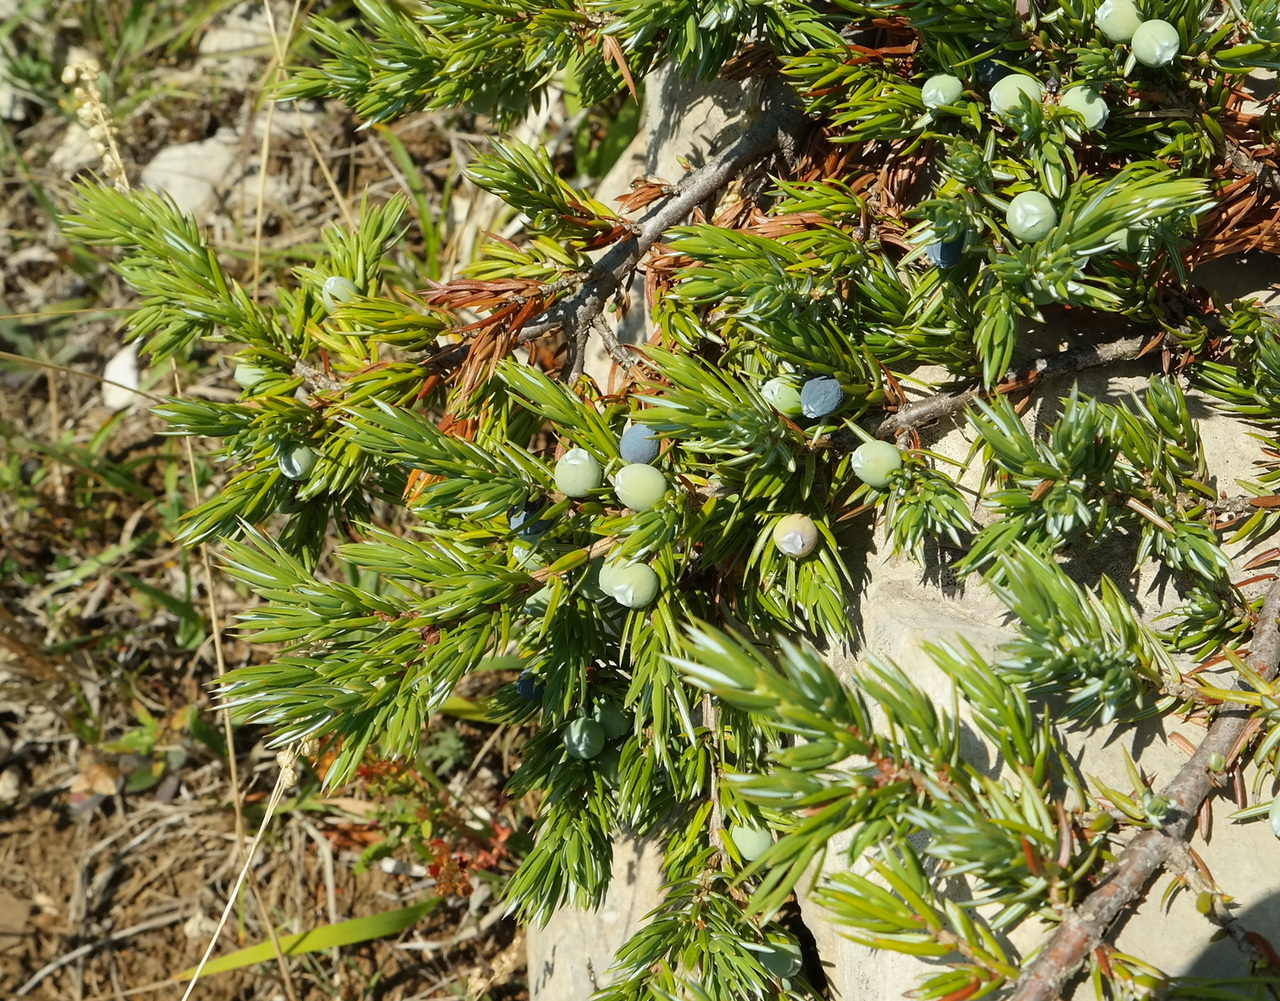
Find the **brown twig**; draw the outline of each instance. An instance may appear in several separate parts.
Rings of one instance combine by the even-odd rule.
[[[904,432],[922,427],[963,411],[973,401],[994,394],[1002,394],[1025,388],[1043,379],[1072,374],[1124,360],[1131,360],[1139,356],[1149,339],[1142,337],[1129,337],[1114,341],[1070,350],[1037,360],[1031,368],[1020,377],[1008,380],[989,393],[976,386],[954,393],[940,394],[923,399],[885,418],[875,431],[877,437],[891,439]]]
[[[563,330],[572,340],[588,331],[643,258],[670,228],[682,222],[693,210],[729,183],[745,166],[778,149],[793,150],[812,123],[795,105],[788,89],[780,85],[771,90],[767,98],[772,106],[717,157],[689,175],[672,190],[668,199],[639,224],[634,234],[605,252],[577,292],[520,328],[517,344],[525,344],[555,329]],[[432,358],[433,367],[444,368],[463,361],[471,345],[462,343]]]
[[[1226,757],[1248,726],[1251,715],[1246,707],[1223,708],[1193,755],[1160,794],[1171,805],[1161,826],[1138,835],[1125,849],[1101,881],[1077,909],[1067,914],[1033,962],[1026,968],[1009,1001],[1054,1001],[1094,948],[1099,945],[1112,922],[1137,899],[1152,878],[1175,859],[1191,833],[1198,811],[1213,787],[1213,773],[1208,764],[1215,755]],[[1251,644],[1249,665],[1268,681],[1275,676],[1280,659],[1280,582],[1275,582],[1267,592]]]

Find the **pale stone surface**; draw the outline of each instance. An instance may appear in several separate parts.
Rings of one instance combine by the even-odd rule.
[[[1012,633],[1001,605],[980,581],[967,581],[961,598],[950,597],[934,584],[923,582],[921,570],[903,559],[875,560],[860,607],[864,644],[860,654],[890,657],[942,707],[952,703],[951,683],[921,650],[923,644],[961,637],[986,654]],[[1248,974],[1248,963],[1231,941],[1210,943],[1215,928],[1194,909],[1194,895],[1182,891],[1165,908],[1159,899],[1168,877],[1161,878],[1112,941],[1119,950],[1137,956],[1171,975],[1238,977]],[[1191,842],[1225,890],[1237,900],[1244,926],[1274,935],[1280,932],[1280,883],[1275,864],[1280,848],[1266,823],[1231,824],[1224,818],[1233,808],[1229,800],[1218,799],[1209,843],[1197,837]],[[874,951],[848,941],[806,894],[801,894],[804,919],[814,935],[835,996],[843,1001],[883,1001],[904,996],[932,966],[912,957]],[[1067,744],[1086,776],[1095,776],[1120,789],[1130,788],[1123,756],[1126,748],[1157,789],[1172,778],[1187,756],[1169,740],[1174,731],[1195,745],[1204,731],[1171,719],[1101,737],[1085,729],[1066,733]],[[1221,494],[1238,494],[1237,480],[1253,475],[1258,446],[1242,422],[1210,413],[1207,397],[1189,392],[1214,484]],[[1218,262],[1196,274],[1196,278],[1230,296],[1254,296],[1274,302],[1275,260],[1257,257],[1252,262]],[[1149,382],[1139,365],[1123,365],[1081,373],[1074,381],[1082,393],[1120,403]],[[1112,544],[1084,550],[1072,565],[1087,576],[1106,571],[1124,588],[1125,546]],[[1147,619],[1178,605],[1176,593],[1153,589],[1153,570],[1147,566],[1128,587]],[[953,458],[964,459],[973,437],[966,425],[954,423],[933,431],[927,446]],[[1070,382],[1047,387],[1024,420],[1038,428],[1056,419]],[[1048,929],[1024,925],[1012,938],[1023,953],[1041,942]],[[844,844],[832,844],[823,872],[839,872],[845,865]],[[1093,994],[1087,985],[1073,993],[1081,1001]],[[985,753],[971,742],[965,755]]]
[[[139,382],[138,349],[137,343],[130,343],[119,349],[107,362],[104,368],[103,375],[106,381],[102,385],[102,400],[105,407],[114,412],[134,406],[141,398],[134,390],[138,390]]]
[[[218,188],[225,183],[238,155],[239,141],[233,130],[223,128],[211,137],[202,141],[169,146],[156,155],[142,171],[141,179],[144,186],[168,193],[181,209],[198,215],[213,206]]]
[[[862,604],[865,646],[861,657],[872,654],[894,660],[942,708],[952,703],[951,683],[922,651],[922,644],[963,638],[985,655],[1010,634],[1001,605],[980,582],[967,583],[962,599],[946,598],[935,585],[922,583],[918,567],[902,559],[888,559],[876,564]],[[1195,910],[1192,894],[1180,893],[1166,910],[1160,903],[1161,880],[1114,941],[1119,950],[1137,955],[1171,975],[1245,976],[1248,965],[1230,941],[1209,945],[1214,928]],[[1192,843],[1229,894],[1234,895],[1256,929],[1280,929],[1280,882],[1275,875],[1277,844],[1265,822],[1230,826],[1223,818],[1233,807],[1220,801],[1214,835],[1208,845],[1198,838]],[[834,995],[841,1001],[885,1001],[906,996],[934,966],[914,957],[874,951],[843,938],[839,927],[804,893],[800,894],[804,921],[813,933]],[[1129,789],[1123,755],[1126,748],[1158,787],[1174,775],[1186,756],[1169,741],[1168,732],[1177,731],[1194,744],[1203,731],[1170,720],[1164,727],[1144,726],[1101,740],[1087,730],[1066,733],[1067,744],[1085,775],[1098,777],[1120,789]],[[822,874],[846,871],[846,837],[831,845]],[[985,769],[992,762],[971,729],[964,747],[965,756]],[[1041,941],[1046,929],[1024,926],[1012,938],[1024,953]],[[1072,996],[1083,1001],[1092,994],[1087,986]]]
[[[626,194],[636,179],[650,178],[676,184],[690,168],[701,165],[723,146],[722,136],[736,137],[748,109],[758,102],[753,87],[730,80],[699,81],[687,79],[668,68],[650,75],[646,80],[642,121],[636,136],[598,186],[594,197],[609,207],[617,209],[616,199]],[[621,344],[642,343],[650,327],[642,274],[637,272],[627,289],[631,307],[620,321],[608,310],[604,316]],[[603,388],[610,390],[614,364],[597,335],[589,343],[585,370]],[[641,218],[651,210],[651,206],[638,213]]]
[[[220,23],[207,30],[201,38],[198,49],[203,70],[218,72],[232,80],[242,80],[273,54],[271,26],[262,3],[257,0],[248,0],[227,13]],[[288,10],[275,10],[278,26],[288,24]]]
[[[557,913],[545,928],[529,930],[527,937],[528,977],[531,996],[538,1001],[586,1001],[595,991],[609,984],[608,970],[613,965],[615,952],[642,926],[644,917],[661,900],[660,855],[653,844],[620,839],[614,846],[614,876],[605,900],[599,909],[590,912],[566,907]]]

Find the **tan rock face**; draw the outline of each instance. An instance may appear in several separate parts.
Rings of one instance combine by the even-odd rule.
[[[143,169],[141,179],[143,186],[167,193],[181,209],[198,216],[214,205],[216,195],[235,163],[239,150],[239,139],[231,129],[221,129],[213,136],[202,141],[170,146],[160,151]]]
[[[967,580],[962,595],[950,596],[934,584],[923,582],[920,568],[904,559],[880,558],[869,567],[869,584],[860,604],[863,644],[857,659],[872,655],[892,659],[942,706],[952,703],[952,685],[921,649],[924,644],[963,638],[985,654],[1014,632],[1001,605],[979,580]],[[1216,928],[1196,911],[1194,894],[1182,891],[1167,904],[1160,899],[1169,877],[1161,877],[1112,940],[1117,949],[1144,960],[1169,975],[1222,978],[1247,977],[1250,961],[1229,939],[1211,943]],[[1280,933],[1280,846],[1265,822],[1231,823],[1226,818],[1235,808],[1228,797],[1216,799],[1209,841],[1197,836],[1191,843],[1227,894],[1235,898],[1244,927],[1274,936]],[[1187,757],[1170,736],[1176,733],[1194,745],[1204,736],[1201,728],[1170,719],[1106,732],[1091,728],[1066,732],[1066,742],[1082,773],[1120,789],[1130,788],[1123,754],[1127,749],[1156,789],[1172,778]],[[845,939],[823,910],[802,893],[803,917],[815,937],[835,996],[845,1001],[877,1001],[905,996],[933,966],[909,956],[871,950]],[[1251,476],[1259,447],[1244,423],[1211,413],[1208,399],[1194,392],[1190,394],[1212,479],[1221,494],[1239,494],[1237,480]],[[1264,258],[1218,265],[1196,276],[1207,284],[1216,277],[1230,296],[1274,299],[1275,260]],[[1076,380],[1081,393],[1118,403],[1147,384],[1142,368],[1134,365],[1083,373]],[[1179,604],[1173,589],[1157,589],[1151,568],[1144,568],[1128,586],[1148,621]],[[1123,545],[1105,545],[1086,551],[1076,565],[1087,573],[1105,572],[1122,584],[1128,567]],[[962,423],[935,430],[928,447],[952,458],[964,459],[972,442],[972,432]],[[1028,427],[1054,421],[1070,383],[1046,387],[1038,406],[1027,413]],[[1042,943],[1051,929],[1029,922],[1014,933],[1012,943],[1024,956]],[[846,864],[842,846],[832,845],[823,874],[840,872]],[[1085,983],[1071,997],[1092,998],[1092,987]],[[987,749],[970,744],[966,755],[984,755]]]
[[[723,147],[722,136],[735,137],[753,99],[752,92],[741,83],[730,81],[693,81],[682,78],[669,68],[653,73],[646,79],[642,122],[636,136],[598,186],[594,196],[605,205],[617,209],[617,199],[628,192],[634,179],[650,178],[676,184],[690,166],[698,167]],[[601,319],[612,325],[620,344],[643,343],[650,329],[642,275],[638,272],[626,290],[631,306],[621,319],[608,310]],[[585,370],[602,388],[609,389],[614,363],[597,335],[589,343]]]
[[[608,972],[618,948],[643,926],[645,915],[661,900],[660,851],[654,844],[621,839],[614,847],[614,877],[605,900],[598,910],[589,911],[567,908],[557,913],[544,929],[529,929],[527,937],[528,977],[531,996],[540,1001],[586,1001],[594,992],[610,983]]]

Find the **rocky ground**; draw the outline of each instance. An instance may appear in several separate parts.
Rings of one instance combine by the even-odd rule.
[[[129,5],[61,0],[0,0],[0,477],[0,996],[58,999],[180,996],[173,975],[193,965],[209,942],[278,774],[274,754],[253,729],[237,730],[230,758],[208,691],[220,668],[209,615],[230,624],[249,598],[217,577],[210,594],[201,557],[172,541],[182,505],[225,471],[196,448],[193,466],[137,394],[101,383],[101,376],[157,394],[172,389],[169,368],[141,369],[121,335],[132,298],[100,260],[66,243],[55,220],[73,180],[101,170],[98,145],[78,120],[61,69],[80,56],[94,57],[131,179],[166,191],[207,227],[241,279],[262,292],[311,256],[323,226],[345,216],[363,193],[376,200],[404,190],[420,212],[402,264],[404,277],[443,273],[475,240],[466,218],[493,223],[496,210],[460,191],[452,218],[439,212],[446,192],[458,186],[461,144],[478,139],[474,124],[418,115],[389,130],[362,131],[340,106],[277,106],[266,100],[282,50],[303,58],[294,5],[167,0]],[[492,882],[508,864],[500,842],[480,844],[474,834],[516,824],[500,792],[511,749],[491,728],[446,720],[426,740],[437,785],[416,782],[376,762],[352,787],[322,793],[310,767],[286,796],[217,943],[215,955],[343,920],[389,911],[439,895],[442,906],[398,936],[218,974],[199,985],[196,999],[523,998],[524,943],[501,917]],[[177,372],[187,394],[225,398],[236,392],[225,359],[197,357]],[[221,660],[229,667],[265,657],[224,628]]]

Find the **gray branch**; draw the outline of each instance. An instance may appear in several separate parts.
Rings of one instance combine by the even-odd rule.
[[[1244,740],[1252,713],[1245,707],[1226,707],[1218,714],[1197,750],[1160,794],[1171,806],[1161,827],[1143,832],[1131,841],[1097,886],[1077,909],[1068,913],[1033,962],[1025,970],[1009,1001],[1055,1001],[1090,953],[1101,943],[1109,927],[1141,894],[1150,880],[1174,859],[1193,831],[1196,815],[1214,786],[1210,762],[1218,754],[1228,761],[1238,742]],[[1255,629],[1248,662],[1267,681],[1275,677],[1280,659],[1280,580],[1268,590]]]
[[[1075,349],[1037,360],[1018,383],[1067,375],[1119,361],[1131,360],[1137,357],[1147,339],[1143,337],[1130,337],[1114,341]],[[976,386],[962,391],[932,396],[912,404],[884,419],[875,431],[877,437],[891,440],[900,433],[922,427],[959,413],[975,400],[990,395]],[[996,387],[995,393],[1002,392],[1001,387]]]

